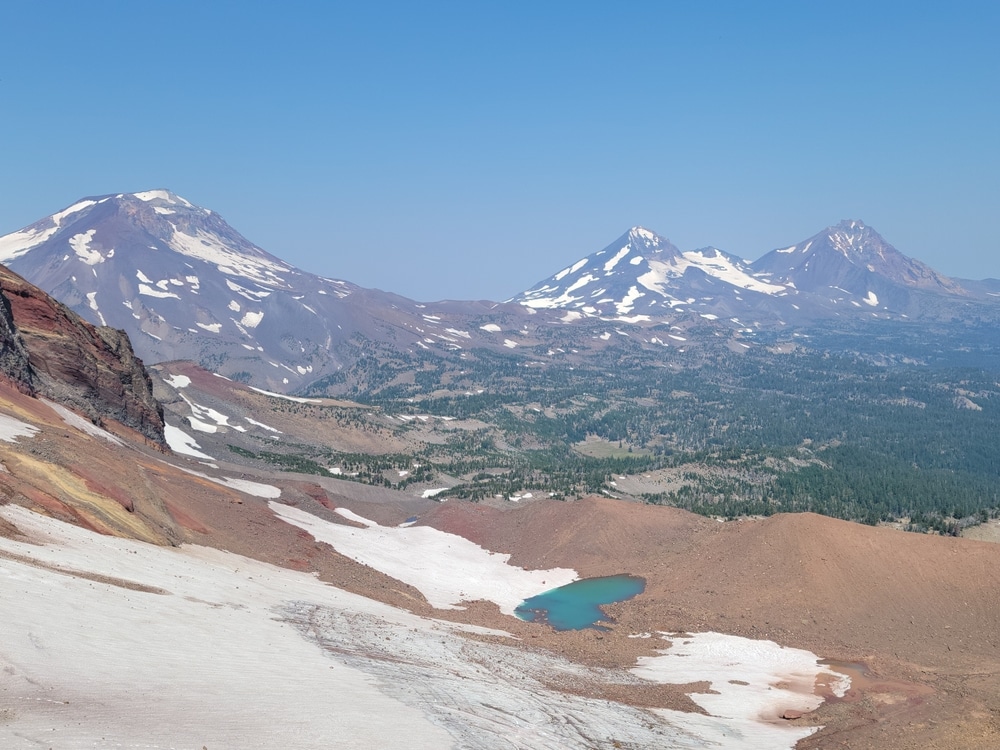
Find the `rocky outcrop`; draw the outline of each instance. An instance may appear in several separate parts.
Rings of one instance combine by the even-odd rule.
[[[137,359],[125,331],[91,325],[65,306],[5,267],[0,266],[0,373],[23,392],[47,397],[85,414],[98,425],[111,419],[137,431],[159,445],[165,445],[162,407],[153,396],[151,381],[141,360]]]
[[[9,301],[4,295],[0,294],[0,377],[8,381],[21,392],[31,395],[35,395],[34,383],[35,379],[29,363],[29,356],[18,333],[14,322],[12,309]]]

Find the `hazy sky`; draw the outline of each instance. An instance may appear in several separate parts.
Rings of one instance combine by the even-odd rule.
[[[1000,277],[1000,5],[995,2],[652,2],[229,2],[57,2],[14,0],[0,6],[0,235],[17,229],[88,195],[166,188],[219,213],[254,243],[303,269],[418,298],[507,298],[610,242],[637,223],[657,231],[685,250],[711,245],[750,258],[803,239],[844,218],[863,218],[901,251],[956,277]]]

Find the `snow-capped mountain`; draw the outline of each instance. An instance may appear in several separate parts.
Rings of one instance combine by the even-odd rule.
[[[251,243],[216,214],[166,190],[88,197],[17,232],[0,237],[0,261],[91,322],[124,330],[146,364],[189,359],[216,373],[274,391],[293,391],[321,381],[333,389],[365,388],[392,376],[379,364],[392,358],[401,373],[413,365],[412,355],[435,352],[461,358],[478,348],[546,359],[605,347],[612,335],[606,323],[635,327],[633,341],[648,347],[689,346],[710,327],[714,338],[728,328],[736,337],[771,327],[799,326],[839,316],[865,314],[884,318],[932,316],[993,320],[1000,318],[1000,287],[991,282],[959,283],[900,253],[862,222],[845,221],[793,246],[781,248],[751,262],[713,248],[683,251],[650,230],[635,226],[611,245],[566,267],[508,302],[456,301],[425,304],[299,270]],[[351,369],[357,380],[347,383],[341,369],[369,357],[375,367]]]
[[[762,297],[775,298],[787,297],[793,290],[788,285],[777,283],[754,271],[751,263],[714,248],[682,252],[668,240],[638,225],[604,249],[584,258],[517,296],[512,300],[533,309],[564,309],[570,312],[569,318],[596,317],[632,322],[674,319],[685,312],[693,312],[709,319],[737,314],[748,309],[760,309]],[[784,309],[789,305],[778,303],[775,308]]]
[[[580,260],[512,299],[528,308],[565,310],[564,323],[586,317],[635,323],[674,323],[683,318],[723,319],[740,325],[749,320],[761,325],[807,322],[857,310],[886,316],[919,315],[938,308],[940,298],[989,301],[987,281],[974,290],[899,252],[868,226],[857,220],[841,222],[796,245],[774,250],[752,263],[711,247],[684,252],[659,235],[637,226],[606,248]]]
[[[965,295],[966,291],[958,282],[940,274],[921,262],[903,254],[883,239],[874,229],[857,220],[845,220],[793,246],[774,250],[753,263],[753,269],[767,274],[774,281],[837,303],[845,303],[877,309],[902,310],[909,305],[910,293],[916,290],[947,295]]]
[[[479,303],[424,305],[398,296],[306,273],[265,252],[238,233],[215,212],[196,206],[166,189],[86,198],[15,233],[0,237],[0,261],[93,323],[126,330],[139,356],[148,364],[178,359],[193,360],[218,373],[275,390],[288,392],[339,370],[347,357],[340,348],[350,338],[392,342],[393,346],[414,351],[425,349],[458,350],[482,338],[485,345],[504,346],[500,332],[510,328],[495,304]]]

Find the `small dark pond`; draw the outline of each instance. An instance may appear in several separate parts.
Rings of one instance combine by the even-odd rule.
[[[612,576],[582,579],[527,599],[515,609],[515,613],[520,619],[531,622],[546,622],[556,630],[577,630],[589,628],[608,630],[596,624],[600,620],[609,620],[599,606],[629,600],[645,590],[645,579],[628,575]]]

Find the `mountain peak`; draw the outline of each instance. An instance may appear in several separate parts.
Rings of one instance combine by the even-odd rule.
[[[861,230],[870,229],[861,219],[843,219],[837,224],[830,228],[844,231]]]
[[[785,288],[754,277],[749,271],[748,263],[714,248],[682,252],[667,239],[641,226],[634,226],[615,242],[567,267],[510,300],[532,308],[569,309],[567,321],[585,317],[595,317],[630,322],[672,319],[694,308],[711,319],[733,316],[730,303],[715,305],[719,288],[736,297],[744,293],[785,294]]]
[[[854,298],[872,306],[876,304],[868,300],[886,299],[891,285],[895,291],[894,301],[900,309],[904,304],[907,290],[920,289],[949,294],[965,294],[961,286],[917,260],[903,254],[884,239],[876,230],[857,219],[845,219],[808,239],[790,247],[774,250],[753,263],[755,269],[780,282],[790,282],[800,291],[826,290],[822,294],[832,294],[831,299],[839,301]]]
[[[171,191],[166,189],[155,189],[153,190],[133,193],[129,195],[145,202],[160,202],[172,205],[179,205],[188,208],[196,208],[194,205],[182,197]]]
[[[658,235],[654,232],[640,225],[636,225],[629,230],[628,235],[630,237],[640,238],[652,241],[653,240],[658,239]]]
[[[621,239],[622,242],[636,248],[650,249],[669,248],[673,247],[669,240],[642,226],[636,225],[631,228]]]

